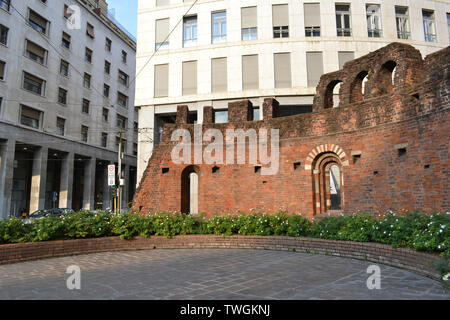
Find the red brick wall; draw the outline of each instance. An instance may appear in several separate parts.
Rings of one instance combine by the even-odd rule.
[[[238,165],[217,164],[219,171],[212,172],[213,165],[199,164],[199,211],[210,214],[252,210],[270,212],[281,209],[304,214],[310,217],[317,213],[314,176],[314,159],[326,152],[334,152],[342,164],[343,176],[343,211],[381,211],[406,209],[450,211],[449,184],[449,136],[450,132],[449,111],[449,67],[450,47],[433,54],[422,60],[419,52],[412,47],[404,44],[395,43],[356,60],[346,63],[343,70],[322,76],[314,101],[313,113],[287,117],[276,118],[277,101],[266,100],[264,108],[268,117],[263,121],[244,121],[251,111],[246,101],[231,105],[229,123],[223,124],[206,123],[202,127],[203,132],[210,128],[220,129],[225,137],[225,129],[280,129],[280,166],[277,174],[264,176],[254,170],[254,164]],[[166,125],[163,135],[163,143],[156,146],[135,197],[133,209],[143,214],[159,210],[181,211],[181,173],[189,165],[172,163],[171,152],[176,142],[170,142],[171,133],[178,128],[185,128],[193,132],[195,128],[184,121],[176,121],[182,124]],[[339,108],[329,108],[331,84],[342,81]],[[358,100],[355,90],[359,74],[366,71],[369,75],[365,95]],[[390,80],[389,61],[397,63],[393,87],[389,89],[386,81]],[[185,107],[179,109],[178,116],[184,120],[188,111]],[[361,155],[357,162],[353,162],[352,153],[361,151]],[[399,155],[399,147],[406,147],[406,154]],[[170,169],[162,174],[162,167]],[[301,165],[294,169],[294,162]]]

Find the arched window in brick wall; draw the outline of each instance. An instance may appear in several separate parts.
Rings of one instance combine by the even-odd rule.
[[[351,85],[351,89],[350,87],[351,92],[350,103],[353,103],[363,101],[366,93],[366,86],[368,79],[368,72],[366,71],[361,71],[356,77]]]
[[[198,166],[187,166],[183,171],[181,177],[181,212],[193,215],[198,214],[198,210],[199,206],[198,197],[200,170]]]
[[[395,72],[397,65],[397,63],[391,60],[383,64],[381,68],[378,72],[376,77],[375,86],[372,92],[376,96],[380,95],[389,94],[394,91],[395,79]]]
[[[340,80],[332,80],[328,85],[325,94],[325,102],[324,109],[338,107],[339,105],[339,92],[342,81]]]

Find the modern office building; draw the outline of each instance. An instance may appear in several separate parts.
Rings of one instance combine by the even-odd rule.
[[[118,148],[121,131],[123,139],[122,175],[126,182],[122,195],[124,207],[135,191],[136,178],[137,130],[137,113],[134,108],[134,86],[136,42],[109,14],[107,4],[104,0],[88,1],[66,0],[0,0],[0,217],[17,216],[23,210],[30,212],[54,207],[80,209],[105,209],[110,206],[110,195],[107,179],[107,165],[118,163]]]
[[[252,0],[248,1],[232,0],[219,1],[215,0],[139,0],[138,29],[136,104],[139,108],[138,182],[146,166],[154,145],[160,142],[164,123],[174,123],[177,105],[187,105],[190,111],[189,122],[203,123],[203,106],[213,106],[215,113],[215,122],[227,122],[227,103],[243,99],[250,99],[254,107],[254,120],[262,119],[262,105],[264,98],[273,97],[280,101],[279,116],[292,115],[311,111],[315,90],[321,75],[341,69],[347,61],[360,57],[394,42],[410,44],[419,50],[425,56],[449,45],[450,31],[450,2],[438,0],[380,0],[370,1],[352,0],[344,1],[322,0]],[[335,87],[335,101],[338,96],[339,85]]]

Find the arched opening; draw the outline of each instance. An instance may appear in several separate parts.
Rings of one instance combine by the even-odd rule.
[[[397,65],[397,63],[393,61],[389,61],[384,63],[378,73],[376,80],[376,88],[374,88],[374,94],[378,95],[391,94],[394,90],[395,76],[395,72]]]
[[[194,215],[198,214],[198,206],[199,208],[198,195],[199,181],[200,171],[197,166],[187,166],[183,171],[181,177],[181,212],[189,214]]]
[[[314,214],[320,214],[338,212],[343,209],[344,201],[344,194],[343,187],[344,185],[342,164],[340,158],[334,152],[327,152],[317,156],[313,163],[314,204]]]
[[[356,77],[351,86],[351,92],[350,103],[353,103],[363,101],[364,97],[366,93],[366,86],[368,79],[368,72],[366,71],[361,71]]]
[[[325,102],[324,107],[325,109],[338,107],[339,105],[339,94],[340,88],[342,81],[340,80],[332,80],[328,85],[325,94]]]

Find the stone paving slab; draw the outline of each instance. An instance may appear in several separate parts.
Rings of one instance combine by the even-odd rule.
[[[235,249],[176,249],[174,250],[160,250],[111,252],[47,259],[0,266],[0,299],[152,299],[221,300],[276,299],[286,300],[309,299],[450,299],[450,293],[445,291],[439,282],[401,269],[381,265],[381,290],[368,290],[366,283],[368,277],[367,268],[374,263],[352,259],[330,256],[280,251]],[[65,283],[70,275],[65,272],[69,265],[78,265],[81,270],[81,290],[68,290]]]

